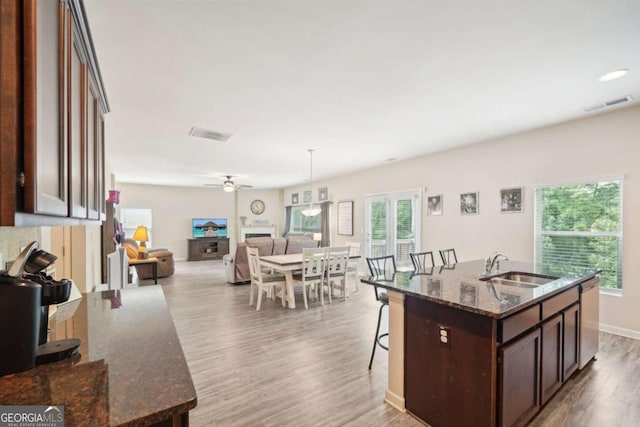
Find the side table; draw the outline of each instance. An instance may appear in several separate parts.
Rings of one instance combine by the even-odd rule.
[[[157,281],[158,276],[157,274],[158,258],[150,257],[146,259],[135,259],[129,258],[128,262],[130,266],[141,265],[151,264],[152,268],[152,272],[154,281],[155,284],[159,283]]]

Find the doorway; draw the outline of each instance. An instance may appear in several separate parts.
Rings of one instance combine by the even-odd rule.
[[[420,251],[421,221],[421,190],[408,190],[404,191],[367,196],[365,200],[365,210],[366,226],[365,233],[366,257],[373,257],[395,255],[396,267],[400,270],[413,269],[409,253]]]

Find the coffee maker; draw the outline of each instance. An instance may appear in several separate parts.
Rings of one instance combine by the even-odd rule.
[[[69,339],[47,342],[48,335],[49,305],[63,303],[69,299],[72,286],[72,281],[65,279],[57,281],[43,271],[58,258],[44,250],[40,250],[38,242],[30,242],[15,261],[9,271],[0,271],[0,342],[3,349],[0,353],[0,376],[30,369],[37,364],[47,363],[63,359],[77,353],[80,343],[80,339]]]

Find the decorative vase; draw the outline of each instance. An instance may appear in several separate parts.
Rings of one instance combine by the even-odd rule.
[[[107,200],[107,202],[111,202],[115,204],[118,204],[119,202],[119,197],[120,191],[118,190],[109,190],[109,197]]]
[[[245,226],[246,221],[247,217],[245,216],[240,216],[241,225],[244,226]]]

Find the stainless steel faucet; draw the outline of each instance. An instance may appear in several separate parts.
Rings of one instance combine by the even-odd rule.
[[[495,272],[498,272],[500,269],[499,263],[500,259],[505,260],[510,260],[506,254],[498,252],[494,252],[488,256],[485,260],[485,269],[484,274],[490,274],[494,272],[494,265],[495,267]]]

